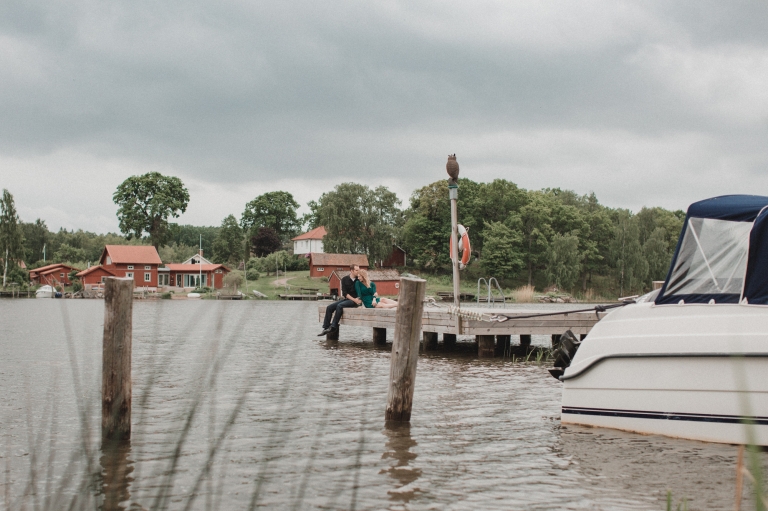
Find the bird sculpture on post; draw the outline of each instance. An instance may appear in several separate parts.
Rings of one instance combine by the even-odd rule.
[[[446,167],[447,172],[450,176],[449,180],[449,184],[455,185],[459,184],[457,182],[459,175],[459,165],[456,159],[456,155],[454,154],[448,156]]]

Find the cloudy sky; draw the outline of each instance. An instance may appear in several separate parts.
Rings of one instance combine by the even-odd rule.
[[[321,2],[89,0],[5,0],[0,3],[0,186],[13,192],[22,220],[45,219],[50,228],[118,231],[111,195],[124,178],[153,170],[180,177],[190,189],[191,202],[180,222],[216,226],[230,212],[239,217],[247,201],[266,191],[288,190],[303,204],[345,180],[390,187],[406,202],[413,189],[445,177],[446,154],[457,153],[463,176],[480,182],[504,177],[525,188],[562,187],[585,193],[594,191],[603,204],[637,210],[644,205],[683,209],[694,200],[727,193],[768,193],[768,1],[504,1],[441,2],[426,0]]]

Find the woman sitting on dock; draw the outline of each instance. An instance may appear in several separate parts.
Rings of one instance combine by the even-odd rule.
[[[375,283],[370,281],[370,280],[367,270],[361,269],[358,275],[358,279],[355,283],[355,288],[358,296],[362,301],[366,308],[396,308],[398,304],[397,301],[386,298],[379,298],[376,289]]]

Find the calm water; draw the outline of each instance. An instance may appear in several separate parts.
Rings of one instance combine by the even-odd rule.
[[[419,360],[413,416],[410,427],[386,429],[383,421],[389,368],[389,348],[373,348],[369,328],[342,328],[340,341],[328,343],[318,334],[316,303],[176,301],[135,302],[133,358],[134,407],[132,443],[106,458],[99,451],[101,333],[104,302],[96,300],[1,300],[0,305],[0,457],[0,481],[5,507],[59,508],[78,494],[83,508],[246,509],[250,507],[286,509],[664,509],[668,489],[676,500],[687,497],[691,509],[729,509],[733,507],[736,448],[595,429],[559,426],[560,384],[542,367],[503,360],[479,360],[467,354],[425,354]],[[117,489],[115,501],[104,502],[103,488]]]

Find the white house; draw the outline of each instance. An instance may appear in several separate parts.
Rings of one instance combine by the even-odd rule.
[[[294,243],[294,255],[300,255],[312,253],[323,253],[323,238],[326,234],[325,226],[320,226],[306,233],[300,235],[292,239]]]

